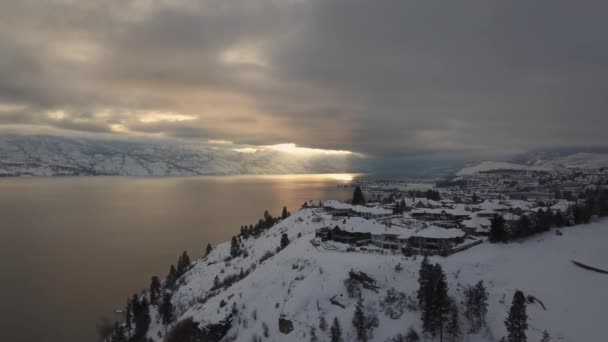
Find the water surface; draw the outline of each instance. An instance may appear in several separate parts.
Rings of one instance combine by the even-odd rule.
[[[161,178],[86,177],[62,178],[0,178],[0,341],[26,342],[41,341],[96,341],[95,326],[101,314],[112,317],[114,309],[124,307],[128,295],[148,287],[151,274],[165,276],[171,263],[175,263],[183,250],[187,250],[192,259],[200,256],[204,245],[224,241],[239,231],[241,225],[256,222],[266,208],[277,217],[284,204],[292,211],[296,211],[304,201],[312,199],[347,199],[352,191],[337,186],[351,179],[349,175],[307,175],[303,176],[260,176]]]

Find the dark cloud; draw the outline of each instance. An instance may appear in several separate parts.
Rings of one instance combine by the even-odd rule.
[[[608,126],[608,39],[607,4],[602,1],[573,2],[564,0],[512,2],[476,0],[457,1],[341,0],[122,1],[26,0],[0,3],[0,125],[24,125],[24,130],[37,126],[76,131],[160,135],[197,139],[223,139],[242,144],[264,145],[287,142],[318,148],[351,150],[385,158],[417,158],[421,151],[433,156],[486,155],[550,146],[608,144],[604,128]],[[3,107],[21,106],[27,110],[2,112]],[[141,121],[152,114],[157,119]],[[61,110],[61,118],[51,115]]]

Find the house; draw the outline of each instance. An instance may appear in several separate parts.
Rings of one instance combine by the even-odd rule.
[[[461,230],[465,231],[468,234],[485,236],[489,234],[491,223],[490,219],[486,217],[483,217],[475,215],[469,219],[461,221]]]
[[[372,233],[371,240],[371,244],[377,247],[395,251],[401,251],[405,248],[407,244],[409,239],[414,232],[414,230],[400,227],[387,227],[386,229]]]
[[[410,213],[411,217],[415,219],[427,221],[460,221],[471,218],[471,213],[465,210],[464,207],[457,207],[453,209],[449,208],[431,208],[427,209],[425,208],[413,209]]]
[[[409,240],[410,247],[431,253],[443,253],[449,250],[458,244],[463,242],[466,235],[465,231],[456,228],[448,229],[432,226],[419,231],[411,236]]]
[[[334,241],[347,244],[360,246],[361,245],[366,245],[371,239],[371,233],[367,232],[355,231],[349,231],[341,229],[339,226],[335,226],[334,228],[330,230],[328,235],[328,239]]]
[[[369,219],[380,218],[389,216],[393,215],[392,210],[387,209],[380,207],[371,207],[356,205],[351,207],[352,214],[358,216],[363,217]]]

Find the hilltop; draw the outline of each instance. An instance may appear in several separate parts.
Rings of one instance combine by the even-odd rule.
[[[247,255],[230,259],[230,242],[219,244],[206,256],[194,262],[190,269],[179,279],[171,300],[175,310],[175,322],[191,318],[203,328],[223,323],[232,314],[225,341],[251,341],[256,337],[271,341],[309,341],[311,327],[315,327],[320,341],[328,340],[328,333],[319,330],[320,317],[324,317],[329,327],[335,316],[340,321],[346,341],[355,340],[355,333],[351,322],[357,299],[350,297],[345,282],[349,277],[349,271],[362,272],[375,280],[376,290],[359,287],[367,315],[378,318],[371,341],[386,341],[412,328],[421,333],[420,315],[415,303],[421,257],[407,257],[369,248],[354,248],[335,242],[314,243],[316,229],[337,224],[344,224],[345,220],[334,218],[317,208],[305,208],[263,232],[259,237],[242,239],[242,249]],[[534,236],[525,241],[506,245],[486,243],[448,257],[431,256],[430,261],[441,265],[446,272],[450,295],[460,303],[463,299],[463,287],[483,280],[489,292],[487,326],[479,333],[466,336],[465,341],[497,341],[505,335],[504,320],[514,292],[518,289],[541,300],[547,310],[538,304],[528,304],[529,325],[528,336],[530,341],[538,341],[545,329],[558,341],[600,341],[604,335],[604,327],[598,324],[608,302],[605,291],[608,286],[608,276],[581,269],[570,263],[571,259],[601,267],[608,267],[608,250],[604,247],[608,237],[608,220],[595,223],[564,228],[562,237],[550,232]],[[164,326],[155,306],[150,307],[151,323],[146,337],[160,342],[173,324]],[[214,288],[216,275],[221,282],[230,278],[243,278],[225,286]],[[292,241],[283,249],[277,251],[283,233]],[[346,225],[368,225],[367,220],[360,218]],[[400,300],[387,302],[387,291],[396,290],[392,294]],[[283,331],[292,330],[287,334],[281,333],[279,325],[280,318]],[[462,322],[462,329],[466,333],[466,323]]]

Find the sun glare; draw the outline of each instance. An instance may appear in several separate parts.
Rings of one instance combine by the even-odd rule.
[[[349,155],[353,152],[342,150],[333,150],[319,149],[300,147],[293,143],[285,143],[283,144],[279,144],[268,146],[269,149],[275,150],[281,152],[293,154],[312,155],[316,154],[335,155]]]

